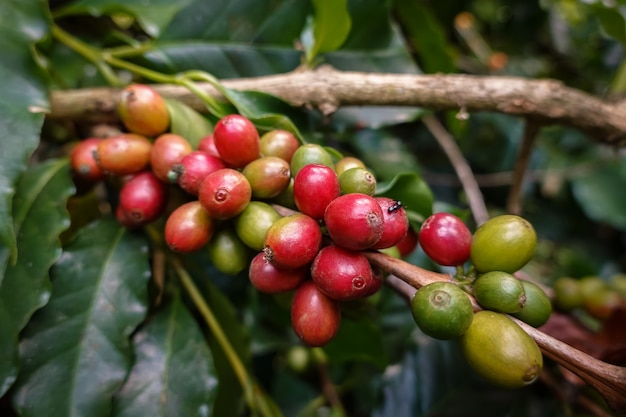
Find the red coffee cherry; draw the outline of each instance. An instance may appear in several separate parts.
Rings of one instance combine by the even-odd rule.
[[[120,191],[119,198],[119,216],[122,216],[125,220],[124,224],[136,226],[140,226],[153,221],[160,216],[165,208],[167,197],[167,186],[157,178],[153,172],[149,171],[145,171],[132,176],[129,180],[125,182]]]
[[[178,163],[193,150],[191,146],[187,140],[181,136],[171,133],[165,133],[156,138],[151,149],[150,164],[152,170],[158,178],[164,182],[170,182],[170,178],[169,173],[173,166]]]
[[[168,217],[165,224],[164,237],[167,244],[173,251],[183,253],[189,253],[200,249],[208,243],[215,230],[215,222],[210,217],[208,213],[202,206],[198,200],[183,204],[175,209]]]
[[[149,166],[152,144],[145,136],[131,133],[125,133],[115,136],[106,138],[100,141],[94,155],[98,165],[104,172],[120,176],[137,173],[147,168]]]
[[[341,320],[341,315],[340,306],[338,302],[329,298],[320,291],[312,281],[306,281],[297,289],[292,300],[291,315],[291,320],[293,329],[297,336],[307,345],[313,347],[321,347],[328,343],[335,335],[339,328]]]
[[[416,231],[411,227],[409,227],[406,236],[399,242],[396,245],[401,257],[406,257],[412,253],[417,248],[418,244],[418,235]]]
[[[293,155],[300,145],[299,140],[290,132],[285,130],[277,129],[265,133],[260,139],[260,151],[262,156],[273,156],[278,157],[290,163]]]
[[[266,236],[264,252],[267,261],[274,263],[278,267],[284,269],[293,269],[301,267],[313,261],[321,245],[322,239],[322,234],[321,229],[317,221],[310,217],[302,213],[298,213],[284,217],[276,221],[268,230]]]
[[[421,226],[419,234],[419,243],[426,254],[435,262],[444,266],[456,266],[461,265],[469,259],[472,236],[471,232],[462,220],[453,214],[440,212],[442,213],[436,213],[428,217]]]
[[[77,143],[72,149],[70,156],[71,167],[75,178],[80,181],[87,183],[94,183],[100,181],[104,178],[104,174],[96,162],[94,155],[101,140],[100,138],[87,138]]]
[[[408,232],[409,226],[408,218],[405,210],[400,201],[395,200],[385,197],[375,197],[376,201],[380,204],[383,213],[384,223],[382,237],[370,248],[375,249],[382,249],[391,247],[397,245],[405,237]]]
[[[336,198],[328,205],[325,212],[324,219],[328,232],[331,238],[337,245],[350,250],[363,250],[372,247],[381,237],[383,232],[384,222],[382,210],[375,198],[364,194],[353,193],[343,195]]]
[[[166,103],[162,97],[150,86],[141,84],[134,84],[128,86],[122,90],[120,101],[117,108],[119,116],[123,123],[131,132],[147,136],[155,136],[165,132],[169,125],[170,120]]]
[[[210,155],[221,159],[219,152],[216,147],[213,134],[209,134],[200,140],[198,144],[197,149],[199,151],[205,152]]]
[[[211,217],[221,220],[232,218],[242,212],[251,200],[251,189],[250,184],[243,174],[231,168],[224,168],[207,175],[200,186],[198,196],[200,202],[207,211]]]
[[[333,169],[327,166],[319,164],[310,164],[303,167],[297,174],[294,179],[294,185],[293,190],[295,203],[300,212],[304,213],[317,220],[323,219],[326,208],[331,202],[340,195],[340,187],[338,178]]]
[[[360,252],[347,250],[334,245],[330,245],[321,249],[315,258],[311,267],[311,276],[313,281],[324,294],[333,299],[339,301],[348,301],[363,297],[369,294],[373,281],[372,269],[367,258]]]
[[[198,195],[199,189],[202,182],[209,174],[220,169],[226,168],[225,163],[219,158],[202,151],[193,151],[182,159],[179,163],[174,165],[168,174],[169,181],[175,180],[180,187],[188,193],[194,195]]]
[[[267,261],[264,252],[259,252],[253,259],[250,264],[249,271],[249,278],[252,285],[260,292],[271,294],[286,292],[296,289],[300,284],[306,280],[309,270],[307,266],[299,268],[287,270],[276,267],[273,263]]]
[[[232,114],[224,117],[217,122],[213,134],[215,146],[221,157],[231,168],[242,168],[260,156],[259,135],[253,123],[248,119],[238,114]]]

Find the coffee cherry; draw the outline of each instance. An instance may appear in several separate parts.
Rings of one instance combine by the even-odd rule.
[[[584,298],[579,281],[570,277],[561,277],[556,280],[553,286],[554,292],[554,303],[556,307],[562,310],[567,311],[583,306]]]
[[[224,117],[216,123],[213,134],[213,139],[217,150],[221,158],[232,168],[242,168],[260,156],[259,143],[259,135],[257,130],[253,123],[248,119],[238,114],[232,114]]]
[[[264,157],[271,156],[278,157],[290,163],[293,155],[300,145],[299,140],[290,132],[285,130],[277,129],[265,133],[260,139],[260,152]]]
[[[462,350],[470,366],[479,374],[496,385],[508,388],[521,388],[534,382],[540,374],[543,364],[542,354],[534,340],[505,314],[484,310],[475,313],[472,323],[468,329],[460,338]]]
[[[209,134],[201,139],[198,144],[196,150],[206,153],[214,157],[222,159],[216,147],[213,134]]]
[[[85,183],[90,184],[100,181],[104,178],[104,174],[96,162],[94,155],[101,140],[100,138],[88,138],[77,143],[72,149],[70,156],[70,162],[74,177],[78,180]]]
[[[479,227],[475,232],[472,238],[471,249],[471,261],[478,272],[501,271],[512,273],[523,267],[533,256],[537,239],[536,234],[532,226],[527,220],[515,215],[501,215],[490,219]]]
[[[382,210],[384,222],[383,227],[383,232],[381,237],[375,244],[370,247],[373,249],[383,249],[393,247],[402,241],[408,233],[409,225],[408,218],[404,209],[399,201],[384,197],[377,197],[375,198]]]
[[[202,151],[193,151],[182,159],[179,163],[174,165],[168,174],[169,181],[175,180],[183,190],[192,195],[198,195],[200,186],[205,177],[214,172],[227,167],[221,159]]]
[[[104,172],[120,176],[137,173],[147,168],[149,166],[152,144],[145,136],[131,133],[126,133],[115,136],[106,138],[100,141],[94,155],[98,165]]]
[[[249,279],[254,288],[263,293],[274,294],[290,291],[295,289],[308,278],[308,268],[304,267],[288,270],[277,268],[273,263],[266,261],[264,252],[259,252],[253,259],[250,264],[249,271]]]
[[[264,249],[267,232],[272,225],[281,218],[280,214],[270,205],[266,203],[258,201],[251,201],[242,212],[235,218],[235,229],[238,236],[246,245],[252,249],[259,251]]]
[[[302,283],[295,293],[293,298],[291,312],[291,320],[293,329],[297,336],[307,345],[313,347],[321,347],[328,343],[335,335],[339,328],[341,320],[341,315],[340,306],[338,302],[329,298],[320,291],[312,281],[307,281]]]
[[[293,190],[295,203],[299,211],[317,220],[323,219],[325,210],[329,203],[340,195],[340,188],[338,179],[333,169],[327,166],[319,164],[310,164],[303,167],[294,178],[294,183]]]
[[[147,85],[137,84],[132,84],[123,89],[117,109],[120,119],[127,128],[131,132],[147,136],[155,136],[165,132],[169,125],[170,119],[166,103],[162,97],[151,87]]]
[[[173,166],[181,161],[187,155],[191,153],[193,149],[187,140],[181,136],[171,133],[166,133],[157,137],[154,142],[151,150],[150,161],[150,166],[152,170],[159,179],[164,182],[176,182],[171,180],[170,173]]]
[[[230,168],[224,168],[216,171],[206,176],[201,185],[198,194],[199,200],[212,218],[223,220],[231,218],[241,213],[251,200],[251,188],[249,183],[245,176],[238,171]]]
[[[316,144],[306,144],[299,147],[294,153],[290,162],[291,174],[294,178],[303,167],[310,164],[320,164],[333,168],[333,159],[329,152],[320,145]]]
[[[472,235],[465,223],[458,217],[452,214],[442,212],[433,214],[426,219],[422,225],[419,232],[419,243],[423,250],[432,260],[440,265],[447,266],[458,266],[463,264],[470,258],[470,248]]]
[[[329,297],[335,300],[342,301],[348,301],[363,297],[369,293],[369,289],[372,284],[373,279],[371,267],[367,258],[360,252],[346,250],[334,245],[330,245],[321,249],[315,258],[311,267],[311,276],[313,281],[322,292]]]
[[[614,288],[605,287],[601,289],[585,296],[584,305],[585,310],[593,317],[599,320],[606,320],[619,308],[626,305],[622,296]]]
[[[242,172],[250,183],[252,191],[252,196],[259,199],[269,199],[277,196],[287,188],[291,179],[289,162],[277,157],[269,156],[256,159],[245,166]]]
[[[521,311],[526,302],[526,297],[523,286],[519,279],[508,273],[500,271],[492,271],[481,275],[476,280],[473,285],[473,294],[481,306],[487,309],[504,313],[513,313]]]
[[[376,188],[376,180],[373,174],[365,168],[355,167],[343,172],[343,173],[338,176],[340,186],[341,194],[356,193],[361,193],[373,196]]]
[[[411,227],[409,227],[406,236],[399,242],[396,245],[401,257],[406,257],[410,255],[417,248],[418,244],[418,235],[416,231]]]
[[[455,338],[466,332],[472,322],[474,313],[471,302],[467,294],[455,284],[448,282],[434,282],[419,289],[411,300],[411,311],[417,325],[424,333],[434,338],[443,340]]]
[[[267,261],[274,263],[278,267],[284,269],[293,269],[301,267],[313,261],[320,248],[322,240],[322,233],[319,225],[313,218],[301,213],[297,213],[292,215],[284,217],[278,220],[268,229],[266,237],[264,251]]]
[[[342,175],[346,171],[353,168],[358,168],[367,169],[363,161],[355,157],[350,156],[346,156],[338,160],[334,165],[334,169],[338,176]]]
[[[165,224],[164,233],[164,237],[168,246],[175,252],[188,253],[198,250],[205,246],[213,235],[215,228],[215,224],[201,204],[196,200],[181,205],[174,210],[168,217]]]
[[[550,316],[552,311],[552,304],[550,299],[543,290],[543,289],[536,284],[525,280],[520,280],[523,286],[526,299],[524,307],[518,312],[511,314],[515,317],[534,327],[539,327],[546,323]]]
[[[331,238],[337,245],[350,250],[363,250],[372,247],[381,237],[383,232],[384,222],[382,210],[378,202],[372,197],[364,194],[354,193],[340,196],[333,200],[327,207],[325,212],[324,219],[328,232]]]
[[[210,240],[207,247],[207,251],[209,259],[215,268],[220,272],[224,274],[234,276],[245,270],[249,263],[250,259],[250,252],[248,248],[239,238],[233,229],[225,224],[225,227],[218,229]]]
[[[167,194],[167,186],[162,182],[150,171],[145,171],[132,176],[129,180],[125,182],[120,191],[119,198],[119,207],[120,213],[130,225],[139,226],[151,222],[156,219],[162,214],[166,204]]]

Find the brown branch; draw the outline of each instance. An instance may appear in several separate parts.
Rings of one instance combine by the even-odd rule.
[[[514,170],[513,181],[507,200],[507,211],[510,213],[520,215],[522,207],[521,196],[525,176],[530,160],[536,139],[540,129],[540,124],[531,119],[527,119],[525,125],[522,140],[519,148]]]
[[[344,72],[323,66],[313,71],[299,71],[283,74],[252,78],[223,80],[225,86],[233,89],[263,91],[277,96],[296,106],[308,106],[320,108],[325,114],[330,114],[340,106],[385,105],[425,107],[434,110],[452,110],[462,108],[470,112],[487,111],[534,118],[545,124],[559,124],[579,129],[598,142],[619,146],[626,141],[626,101],[611,102],[563,85],[560,81],[547,79],[541,80],[507,76],[437,75],[420,75]],[[95,88],[52,92],[50,118],[86,119],[95,120],[114,120],[119,90],[107,88]],[[157,89],[164,96],[177,99],[201,111],[206,108],[199,99],[182,86],[158,85]],[[210,94],[219,97],[218,93],[208,85],[200,84],[202,88]]]

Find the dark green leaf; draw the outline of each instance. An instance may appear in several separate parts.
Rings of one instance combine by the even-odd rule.
[[[599,20],[604,30],[607,34],[620,42],[624,45],[626,45],[626,23],[624,17],[618,9],[607,7],[601,4],[599,4],[592,8],[592,9]]]
[[[385,196],[401,202],[407,211],[410,221],[420,223],[432,214],[434,198],[432,191],[426,182],[415,172],[399,173],[395,178],[388,182],[384,183],[379,183],[377,186],[376,195],[381,196]]]
[[[22,334],[20,353],[23,363],[14,391],[13,403],[22,416],[110,416],[113,394],[121,387],[131,366],[132,358],[129,336],[144,318],[147,308],[147,286],[150,275],[147,244],[143,237],[122,227],[112,218],[95,222],[80,231],[51,271],[52,295],[47,305],[36,313]]]
[[[312,42],[304,42],[307,62],[311,63],[318,54],[333,51],[339,48],[345,41],[350,31],[351,25],[351,20],[347,6],[347,0],[312,0],[314,8],[314,16],[312,32]]]
[[[179,11],[189,4],[193,0],[82,0],[78,0],[59,11],[57,15],[62,16],[66,15],[89,14],[95,16],[110,15],[118,13],[127,13],[135,17],[146,33],[153,37],[157,37]]]
[[[70,225],[65,203],[67,198],[73,193],[74,189],[67,160],[50,160],[26,171],[19,181],[14,199],[13,210],[19,255],[14,265],[6,261],[8,248],[0,246],[0,258],[5,259],[4,263],[0,264],[0,324],[3,334],[0,338],[0,396],[4,394],[15,378],[18,365],[18,335],[27,323],[33,313],[47,302],[50,292],[49,269],[61,254],[60,233]]]
[[[114,398],[114,415],[119,417],[148,416],[176,417],[181,416],[211,416],[218,384],[212,355],[196,322],[178,296],[171,303],[151,318],[149,323],[134,336],[135,363],[128,378],[121,390]]]
[[[47,34],[48,26],[44,13],[44,4],[36,1],[2,1],[0,5],[0,14],[2,21],[0,25],[0,48],[2,55],[0,62],[0,77],[3,81],[0,85],[0,141],[2,148],[0,155],[0,243],[10,249],[0,255],[0,265],[4,264],[8,255],[14,262],[17,255],[16,234],[13,229],[12,210],[12,200],[17,179],[26,168],[28,158],[37,146],[45,112],[49,106],[46,90],[31,54],[33,46]]]
[[[201,139],[211,133],[213,128],[209,120],[185,104],[179,101],[170,99],[166,99],[168,110],[170,117],[170,131],[183,137],[196,149]]]
[[[382,369],[387,365],[387,359],[383,344],[383,336],[379,327],[369,320],[348,320],[344,319],[341,324],[340,329],[334,338],[324,348],[331,363],[339,363],[351,361],[361,361],[371,363]]]

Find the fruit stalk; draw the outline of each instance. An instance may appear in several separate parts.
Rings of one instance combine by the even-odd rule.
[[[613,410],[620,413],[626,412],[626,368],[606,363],[591,356],[562,342],[519,320],[513,318],[535,341],[546,356],[571,371],[600,392]],[[417,289],[433,282],[453,280],[452,276],[427,270],[379,252],[364,252],[366,256],[372,264],[391,274]],[[481,308],[472,296],[468,294],[476,311]]]

